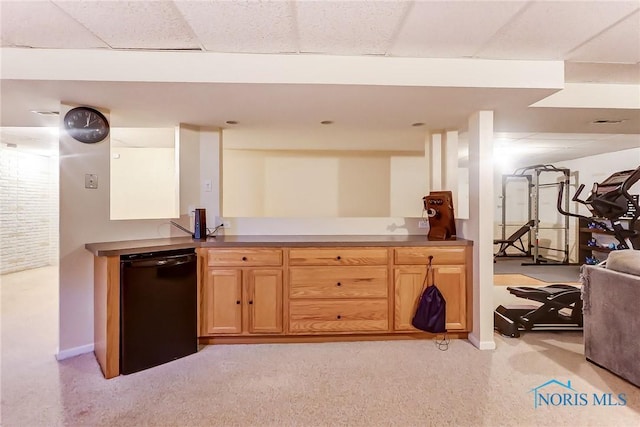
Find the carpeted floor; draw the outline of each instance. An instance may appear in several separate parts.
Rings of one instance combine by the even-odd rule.
[[[417,426],[440,425],[469,426],[637,426],[640,419],[640,389],[584,360],[581,333],[526,333],[519,340],[496,336],[497,350],[480,352],[466,340],[453,340],[448,351],[439,351],[431,340],[263,345],[210,346],[191,356],[135,374],[104,380],[93,355],[89,354],[58,362],[54,358],[57,336],[57,273],[53,267],[2,276],[2,426],[9,426],[334,426]],[[535,388],[551,380],[570,384],[575,391],[589,396],[587,404],[580,406],[534,406]],[[622,393],[626,399],[626,406],[594,406],[591,395],[610,394],[616,397]],[[551,392],[564,392],[552,385]]]

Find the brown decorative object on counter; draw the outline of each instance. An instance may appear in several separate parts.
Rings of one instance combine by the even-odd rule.
[[[429,229],[428,238],[431,240],[442,240],[455,239],[456,233],[452,193],[451,191],[433,191],[427,196],[423,197],[423,204],[429,220]]]

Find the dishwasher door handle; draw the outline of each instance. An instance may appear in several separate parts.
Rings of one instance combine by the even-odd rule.
[[[180,265],[195,261],[197,257],[194,255],[188,255],[184,256],[180,256],[171,258],[162,259],[144,260],[127,261],[123,261],[123,264],[129,268],[150,268],[167,267],[171,267]]]

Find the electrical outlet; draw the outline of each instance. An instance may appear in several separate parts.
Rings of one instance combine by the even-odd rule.
[[[215,222],[216,226],[220,225],[222,227],[220,228],[224,228],[228,229],[231,228],[231,224],[230,221],[226,220],[222,217],[216,217]]]
[[[418,228],[423,229],[429,228],[429,224],[428,220],[420,220],[418,224]]]

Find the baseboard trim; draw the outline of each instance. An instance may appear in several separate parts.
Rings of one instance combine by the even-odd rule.
[[[56,360],[60,361],[66,359],[80,355],[92,352],[94,351],[94,344],[87,344],[89,345],[80,346],[64,350],[58,350],[55,356]]]
[[[480,341],[473,333],[469,333],[468,338],[468,339],[474,346],[480,350],[495,350],[496,346],[495,341]]]

